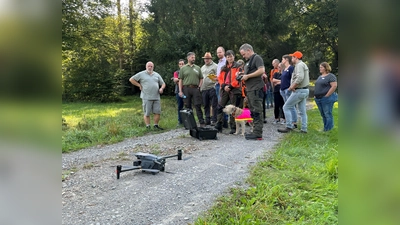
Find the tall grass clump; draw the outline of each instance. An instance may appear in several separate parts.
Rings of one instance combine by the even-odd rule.
[[[219,198],[213,207],[196,221],[196,225],[205,224],[338,224],[338,182],[339,178],[338,159],[338,104],[334,106],[335,128],[329,132],[322,132],[323,125],[319,112],[316,107],[308,111],[309,130],[307,134],[293,132],[285,135],[276,148],[272,155],[266,160],[258,162],[252,169],[247,181],[250,187],[231,189],[230,194]]]

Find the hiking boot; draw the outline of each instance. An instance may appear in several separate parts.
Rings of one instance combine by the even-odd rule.
[[[158,126],[159,125],[154,125],[154,129],[163,130],[164,130],[164,129]]]
[[[286,128],[281,128],[277,129],[278,132],[283,133],[288,133],[292,131],[293,131],[293,129],[288,127],[284,127]]]
[[[245,137],[246,140],[262,140],[262,135],[257,135],[253,133],[249,133],[251,134],[246,134]]]

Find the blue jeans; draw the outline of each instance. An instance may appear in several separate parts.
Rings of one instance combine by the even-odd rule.
[[[323,120],[324,127],[324,131],[328,131],[332,129],[334,126],[334,121],[332,113],[334,103],[337,101],[338,97],[336,92],[333,93],[333,94],[328,97],[323,97],[319,99],[315,98],[315,101],[317,105]]]
[[[181,120],[180,110],[184,109],[183,108],[184,103],[183,102],[183,98],[180,97],[178,93],[176,94],[176,98],[178,106],[178,123],[181,124],[182,124],[182,118]]]
[[[292,92],[287,89],[283,90],[280,90],[280,93],[285,103],[287,101],[290,96]],[[292,119],[291,118],[292,123],[297,123],[297,112],[295,107],[291,109],[290,108],[291,112],[290,114]],[[288,115],[284,112],[286,120]]]
[[[284,112],[286,119],[286,126],[289,128],[293,129],[292,118],[293,118],[292,113],[293,109],[295,111],[296,104],[297,104],[300,112],[301,122],[302,123],[301,128],[302,131],[307,131],[307,122],[306,103],[309,93],[309,89],[298,89],[294,91],[293,91],[290,96],[285,103],[283,107]]]
[[[220,97],[220,92],[219,94],[220,90],[220,85],[218,82],[215,86],[216,93],[218,101],[219,103]]]
[[[270,106],[272,107],[274,101],[272,89],[268,89],[265,94],[266,95],[266,99],[265,104],[267,104],[267,108],[271,107]]]

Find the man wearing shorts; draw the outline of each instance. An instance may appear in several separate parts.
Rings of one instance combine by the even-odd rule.
[[[166,86],[162,78],[158,73],[154,71],[154,64],[150,61],[146,63],[146,70],[140,72],[131,77],[129,80],[132,84],[140,88],[141,92],[140,97],[142,99],[142,103],[144,114],[144,121],[146,125],[146,128],[150,129],[150,116],[152,112],[154,115],[154,129],[164,130],[158,124],[160,119],[161,109],[160,98],[160,94],[162,94]]]

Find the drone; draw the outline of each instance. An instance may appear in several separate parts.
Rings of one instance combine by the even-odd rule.
[[[164,172],[165,171],[165,167],[166,159],[169,158],[176,157],[179,159],[177,160],[182,160],[182,150],[178,150],[178,151],[176,155],[162,156],[161,157],[151,154],[139,152],[134,155],[137,157],[137,160],[133,161],[133,166],[127,166],[117,165],[116,171],[117,177],[118,180],[120,177],[120,173],[133,170],[140,170],[143,172],[149,172],[154,175],[160,172]]]

